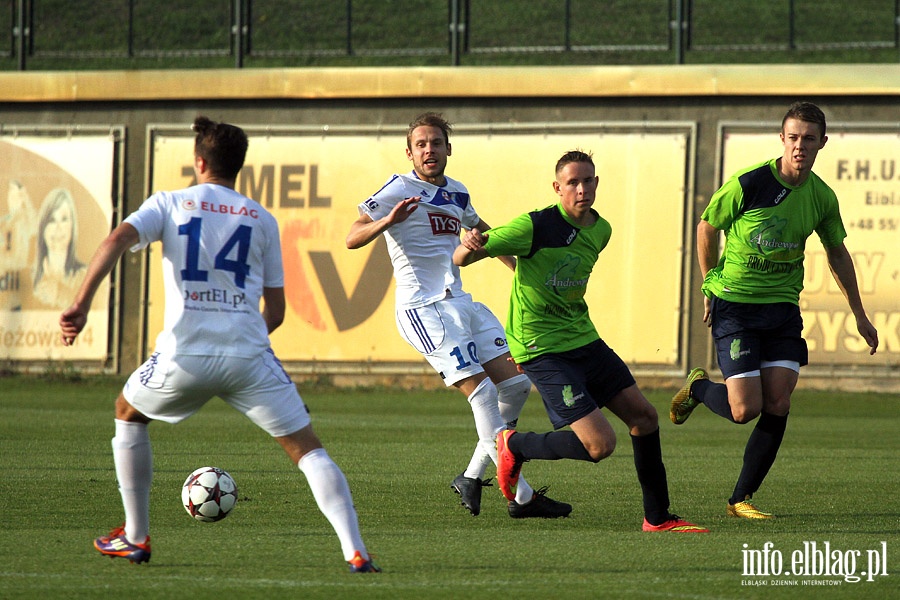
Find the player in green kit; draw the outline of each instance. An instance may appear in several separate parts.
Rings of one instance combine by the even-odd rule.
[[[669,418],[676,424],[684,423],[699,403],[732,422],[743,424],[760,417],[745,447],[742,470],[726,508],[727,515],[751,519],[771,519],[773,515],[758,509],[751,501],[773,464],[785,433],[791,395],[798,381],[800,367],[808,363],[807,345],[803,338],[799,299],[803,284],[805,240],[816,231],[825,250],[829,266],[856,319],[857,330],[875,354],[878,344],[877,332],[863,309],[852,259],[843,242],[846,235],[835,194],[812,170],[817,154],[827,142],[825,115],[814,103],[795,102],[783,118],[780,137],[784,147],[783,155],[745,169],[732,176],[713,196],[697,228],[698,257],[704,280],[704,321],[711,327],[725,384],[711,382],[703,368],[692,369],[685,385],[673,398]],[[726,233],[724,251],[719,259],[717,244],[719,230]]]
[[[483,233],[474,228],[465,234],[452,259],[456,265],[467,265],[486,257],[517,256],[517,262],[506,327],[507,340],[512,357],[539,390],[555,432],[539,433],[504,430],[497,435],[498,464],[497,479],[501,492],[509,499],[514,497],[522,462],[535,459],[556,460],[564,458],[597,462],[609,456],[616,446],[616,435],[600,408],[606,408],[629,427],[638,479],[643,493],[644,531],[706,532],[707,530],[670,513],[666,471],[662,460],[657,412],[638,388],[626,364],[603,342],[590,318],[584,297],[592,270],[611,235],[611,225],[592,208],[599,181],[590,154],[577,150],[565,153],[557,162],[553,187],[560,201],[542,210],[521,215],[505,225]]]

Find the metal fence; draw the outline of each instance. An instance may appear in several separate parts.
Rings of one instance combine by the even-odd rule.
[[[540,64],[536,56],[590,57],[631,62],[682,63],[696,56],[698,62],[757,62],[759,52],[782,53],[780,63],[805,52],[807,62],[834,62],[834,52],[882,51],[876,62],[900,60],[900,0],[730,0],[390,0],[90,0],[0,0],[0,49],[0,59],[7,59],[6,69],[75,68],[165,66],[298,66],[352,60],[367,64],[405,59],[407,64],[510,64],[511,56],[525,56],[523,63]],[[809,60],[809,52],[822,54],[822,60]]]

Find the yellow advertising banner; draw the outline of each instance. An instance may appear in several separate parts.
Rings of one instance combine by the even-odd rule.
[[[499,134],[472,127],[455,129],[447,174],[467,185],[478,213],[490,225],[499,225],[519,214],[557,202],[552,187],[556,160],[567,150],[578,148],[593,152],[601,187],[595,207],[613,225],[613,238],[594,269],[588,299],[599,333],[629,362],[673,366],[679,359],[679,308],[683,269],[683,240],[689,131],[683,126],[676,130],[624,132],[585,131],[505,131]],[[272,335],[273,347],[283,361],[425,362],[395,331],[393,270],[382,238],[354,252],[346,248],[345,237],[358,214],[357,207],[394,175],[412,170],[405,154],[405,129],[375,130],[257,133],[247,127],[250,143],[246,163],[237,183],[238,190],[262,203],[275,214],[281,229],[288,309],[284,324]],[[152,135],[152,190],[175,189],[192,185],[192,139],[160,129]],[[465,289],[505,321],[512,273],[498,261],[485,261],[461,271]],[[151,260],[149,329],[151,345],[162,325],[163,300],[158,259]]]
[[[109,340],[109,282],[105,281],[97,293],[87,327],[71,347],[62,346],[59,330],[59,314],[70,305],[86,271],[86,266],[96,248],[109,232],[112,220],[114,141],[111,135],[75,135],[66,131],[0,136],[0,331],[0,357],[12,360],[60,360],[106,359]]]
[[[811,364],[900,365],[900,136],[894,131],[829,131],[827,144],[819,153],[813,170],[837,193],[843,222],[848,234],[845,244],[853,257],[862,300],[871,321],[878,330],[880,345],[876,356],[869,356],[868,348],[856,330],[855,320],[830,271],[824,251],[816,235],[812,236],[806,250],[804,285],[800,300],[804,323],[803,335],[809,346]],[[723,176],[727,177],[742,168],[782,154],[777,125],[766,133],[727,132],[723,137]]]

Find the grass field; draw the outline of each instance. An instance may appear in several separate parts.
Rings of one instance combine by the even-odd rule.
[[[302,474],[291,466],[274,442],[217,399],[183,425],[152,424],[155,464],[152,511],[153,559],[143,566],[99,556],[90,541],[123,520],[111,459],[112,402],[121,385],[112,379],[71,382],[10,377],[0,383],[0,598],[345,598],[649,598],[900,598],[900,525],[898,461],[900,422],[897,397],[847,393],[797,392],[781,455],[757,499],[762,507],[777,512],[778,520],[758,523],[726,518],[724,509],[750,428],[731,425],[701,409],[683,428],[662,422],[662,438],[674,511],[711,528],[710,535],[642,534],[640,500],[626,430],[618,422],[619,447],[614,455],[598,465],[570,461],[527,463],[525,473],[534,486],[551,485],[550,495],[575,505],[570,519],[511,521],[497,488],[486,488],[482,514],[474,519],[459,504],[447,484],[464,467],[475,439],[469,409],[460,394],[445,392],[303,390],[318,433],[351,482],[365,539],[385,571],[379,575],[351,575],[346,571],[334,533],[316,508]],[[867,550],[886,550],[885,575],[851,584],[840,577],[748,577],[743,574],[744,549],[762,550],[768,541],[790,569],[792,554],[809,543],[839,551],[844,565],[855,550],[862,552],[855,573],[866,570]],[[238,482],[241,500],[229,519],[211,525],[192,521],[180,506],[180,487],[187,474],[203,464],[226,468]],[[545,430],[548,424],[538,397],[531,397],[519,428]],[[647,392],[663,416],[670,391]]]

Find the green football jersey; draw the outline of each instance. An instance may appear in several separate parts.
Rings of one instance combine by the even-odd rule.
[[[782,181],[777,172],[776,158],[737,172],[715,193],[701,218],[717,229],[725,231],[726,241],[718,265],[707,273],[701,290],[708,296],[713,295],[733,302],[756,303],[791,302],[798,305],[804,277],[804,253],[807,240],[814,230],[825,248],[839,246],[846,236],[835,193],[813,172],[801,186],[792,186]]]
[[[588,281],[599,254],[606,247],[611,235],[611,224],[595,213],[597,220],[592,226],[581,228],[572,223],[559,203],[541,210],[519,216],[507,224],[489,230],[485,248],[491,257],[510,255],[518,257],[506,325],[509,348],[514,359],[521,363],[548,352],[557,353],[580,347],[600,338],[590,318],[585,296]]]

